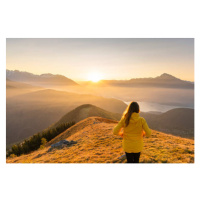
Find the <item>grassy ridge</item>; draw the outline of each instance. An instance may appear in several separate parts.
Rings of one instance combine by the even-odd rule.
[[[118,113],[116,113],[110,112],[96,106],[89,104],[84,104],[74,109],[62,117],[54,126],[58,126],[60,124],[68,122],[74,120],[72,121],[78,122],[87,118],[90,117],[96,116],[104,118],[119,121],[122,115]]]
[[[110,120],[97,117],[91,117],[81,121],[75,125],[65,131],[46,144],[44,149],[35,151],[27,155],[23,155],[19,157],[15,158],[8,158],[6,163],[124,163],[127,161],[124,159],[119,159],[120,156],[124,154],[122,147],[122,137],[113,135],[112,131],[117,122]],[[179,137],[152,130],[152,134],[150,138],[144,138],[144,148],[141,154],[140,163],[194,163],[194,140]],[[76,142],[78,143],[70,147],[66,147],[48,152],[50,145],[59,141],[63,139],[78,141]]]

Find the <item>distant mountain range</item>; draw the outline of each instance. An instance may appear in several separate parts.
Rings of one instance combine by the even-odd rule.
[[[54,75],[49,73],[47,74],[36,75],[28,72],[24,72],[16,70],[6,70],[6,75],[7,79],[14,81],[22,82],[27,83],[34,85],[41,86],[49,87],[54,86],[76,86],[79,84],[74,81],[62,75]]]
[[[149,87],[178,88],[193,89],[194,87],[194,83],[189,81],[182,80],[171,75],[166,73],[163,73],[163,74],[157,77],[153,78],[135,78],[128,80],[102,80],[96,83],[95,82],[95,86],[105,86],[128,87]],[[46,87],[61,86],[78,86],[78,83],[62,75],[55,75],[48,73],[46,74],[36,75],[28,72],[24,72],[16,70],[6,70],[6,75],[7,79],[14,81],[22,82],[27,83],[34,85]],[[82,85],[88,85],[93,84],[94,86],[94,83],[90,81],[81,82],[84,84]]]
[[[153,78],[135,78],[128,80],[103,80],[99,82],[99,85],[106,86],[106,85],[122,87],[154,87],[173,88],[178,88],[193,89],[194,87],[194,83],[192,82],[182,80],[171,75],[166,73],[163,73],[163,74],[157,77]]]

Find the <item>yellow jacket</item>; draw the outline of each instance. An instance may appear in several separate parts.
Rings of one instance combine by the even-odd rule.
[[[139,113],[132,113],[129,123],[129,124],[126,128],[125,123],[125,118],[123,118],[119,121],[118,125],[114,127],[113,132],[114,135],[118,135],[122,127],[124,129],[123,132],[123,137],[122,146],[125,152],[130,153],[137,153],[142,151],[143,147],[143,129],[145,132],[147,137],[149,137],[151,135],[151,131],[148,126],[145,119],[141,117],[140,117]]]

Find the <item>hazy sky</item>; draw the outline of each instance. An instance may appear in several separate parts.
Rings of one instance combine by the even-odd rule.
[[[76,81],[88,80],[91,74],[98,74],[103,79],[127,79],[143,77],[155,77],[160,75],[163,73],[168,73],[184,80],[194,81],[194,39],[131,39],[125,38],[127,39],[7,39],[7,69],[25,71],[37,74],[48,73],[57,74],[61,74]]]

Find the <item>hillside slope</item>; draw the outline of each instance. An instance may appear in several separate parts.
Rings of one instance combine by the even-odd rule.
[[[194,109],[184,108],[176,108],[161,114],[159,114],[141,113],[141,116],[145,118],[151,128],[169,133],[173,133],[175,135],[188,138],[194,138]]]
[[[108,119],[115,120],[120,120],[122,114],[109,112],[96,106],[89,104],[85,104],[76,108],[65,115],[57,122],[56,121],[55,126],[58,126],[60,124],[73,121],[78,122],[84,119],[89,117],[96,116]]]
[[[48,143],[46,145],[44,149],[33,152],[27,155],[23,155],[19,157],[11,158],[7,158],[7,163],[122,163],[127,162],[123,159],[118,158],[124,154],[121,146],[122,138],[119,136],[115,136],[112,132],[113,128],[117,123],[117,121],[110,120],[98,117],[89,117],[79,122],[70,128],[59,135]],[[159,132],[153,130],[151,138],[144,138],[144,149],[142,153],[140,162],[145,163],[194,163],[194,140],[182,138]],[[49,152],[50,145],[64,139],[71,140],[78,142],[70,147],[66,147],[59,149],[55,149]]]

